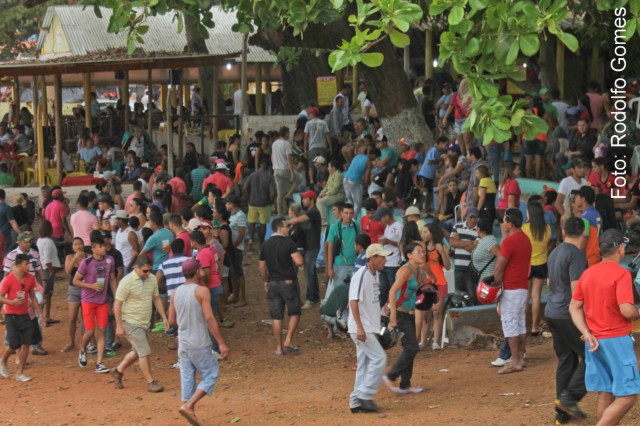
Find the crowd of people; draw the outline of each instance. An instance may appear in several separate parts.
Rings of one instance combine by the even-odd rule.
[[[218,374],[218,361],[230,354],[218,327],[233,327],[226,306],[246,306],[244,250],[258,248],[258,270],[266,291],[277,357],[302,353],[294,340],[302,311],[316,310],[330,337],[347,333],[357,346],[356,384],[348,402],[353,413],[378,411],[372,399],[381,383],[397,394],[420,394],[424,389],[412,382],[414,360],[421,349],[442,350],[443,313],[450,298],[448,272],[453,269],[453,285],[467,306],[479,303],[476,293],[480,279],[502,288],[498,307],[505,339],[499,356],[492,363],[501,375],[525,370],[527,336],[539,336],[544,328],[551,332],[558,357],[556,419],[560,424],[586,415],[577,405],[587,390],[601,392],[597,419],[612,425],[633,405],[640,386],[637,369],[624,369],[634,355],[630,341],[631,321],[637,319],[630,272],[618,265],[626,253],[622,228],[633,225],[640,189],[636,176],[628,168],[626,188],[616,188],[606,147],[606,125],[612,111],[590,86],[574,128],[546,88],[530,96],[531,108],[549,123],[549,132],[535,140],[482,146],[463,129],[469,101],[464,80],[458,87],[448,83],[438,88],[443,94],[431,112],[425,106],[434,88],[425,81],[420,89],[423,112],[438,136],[431,147],[405,138],[390,146],[370,97],[363,88],[364,117],[351,121],[348,85],[342,88],[325,120],[318,105],[302,109],[293,130],[258,131],[242,150],[238,134],[219,144],[210,156],[201,155],[191,143],[174,171],[167,170],[166,148],[156,168],[142,167],[142,159],[148,160],[148,142],[142,128],[134,128],[123,144],[128,155],[123,170],[113,172],[95,191],[83,191],[71,207],[60,187],[43,187],[37,242],[32,227],[36,212],[21,195],[10,208],[0,188],[0,227],[5,278],[0,285],[7,334],[0,374],[9,378],[8,356],[19,353],[16,380],[32,380],[23,372],[28,354],[45,355],[42,328],[60,322],[50,316],[55,277],[63,269],[68,278],[69,339],[62,352],[76,351],[79,367],[88,367],[88,354],[96,354],[95,373],[112,373],[117,388],[124,388],[126,368],[137,360],[150,393],[164,390],[151,374],[148,330],[178,335],[183,403],[179,412],[196,425],[195,404],[214,389]],[[387,357],[378,340],[382,324],[401,333],[402,350],[385,375]],[[522,194],[518,177],[546,178],[563,173],[557,189],[550,181],[541,194]],[[124,336],[132,348],[116,366],[107,367],[108,360],[122,347]],[[548,146],[569,138],[566,149],[546,155]],[[96,150],[90,137],[79,151],[91,165],[88,150]],[[132,182],[132,193],[122,194],[121,182]],[[612,190],[624,189],[625,199],[612,199]],[[544,312],[541,305],[544,286],[549,294]],[[320,267],[326,279],[326,291],[321,293]],[[97,161],[95,168],[109,172],[109,164]],[[519,147],[522,166],[511,161]],[[80,311],[82,320],[81,340],[76,337]],[[304,277],[306,292],[303,300],[299,277]],[[283,339],[285,310],[289,317]],[[529,303],[532,321],[526,322]]]

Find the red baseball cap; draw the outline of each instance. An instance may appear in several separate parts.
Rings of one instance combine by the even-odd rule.
[[[315,201],[317,198],[317,194],[313,191],[309,190],[301,194],[301,199],[307,198],[311,198],[312,199]]]

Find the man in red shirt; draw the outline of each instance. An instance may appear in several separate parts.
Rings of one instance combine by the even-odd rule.
[[[180,216],[176,214],[172,214],[169,219],[169,229],[173,232],[177,239],[180,239],[184,241],[184,255],[188,257],[192,257],[192,250],[190,237],[188,231],[183,228],[182,224],[182,220]]]
[[[366,215],[362,216],[361,221],[361,227],[362,233],[367,234],[370,238],[372,244],[377,243],[379,238],[383,236],[385,227],[378,221],[374,220],[378,205],[376,200],[372,198],[364,200],[364,207],[366,211]]]
[[[233,183],[230,178],[226,174],[229,170],[225,163],[218,163],[216,166],[216,172],[204,179],[202,186],[203,193],[208,183],[214,183],[216,187],[220,189],[222,193],[222,198],[225,198],[230,195],[233,189]]]
[[[35,311],[40,319],[40,326],[44,327],[46,322],[42,320],[42,315],[34,291],[36,284],[34,277],[29,273],[30,263],[30,255],[18,254],[15,260],[15,269],[4,278],[0,285],[0,303],[4,304],[6,327],[6,339],[9,343],[9,348],[3,353],[0,363],[0,376],[7,379],[10,374],[7,366],[8,358],[20,349],[16,380],[20,382],[30,381],[31,377],[25,375],[23,371],[35,333],[34,324],[28,313],[28,304],[30,300]]]
[[[69,235],[73,235],[66,218],[68,211],[67,207],[64,202],[64,196],[62,190],[57,188],[52,191],[53,201],[44,209],[44,218],[52,223],[53,231],[52,238],[61,242],[63,241],[65,232],[69,232]]]
[[[512,362],[499,370],[497,374],[505,374],[522,371],[525,365],[524,358],[526,347],[526,307],[528,300],[528,282],[532,249],[530,240],[522,230],[523,216],[520,210],[516,208],[510,208],[505,211],[502,227],[502,234],[507,236],[502,242],[494,271],[495,285],[502,284],[503,288],[502,297],[499,303],[499,310],[504,335],[508,340],[512,355]]]
[[[182,208],[187,206],[186,205],[187,200],[191,200],[192,196],[191,194],[187,192],[187,187],[185,181],[185,172],[183,168],[177,168],[175,175],[168,183],[171,187],[174,200],[175,206],[172,205],[173,210],[177,212]]]
[[[585,359],[586,363],[585,384],[588,392],[599,392],[597,408],[597,421],[599,425],[614,425],[619,423],[627,412],[635,405],[637,397],[640,392],[640,378],[634,347],[631,321],[640,319],[640,313],[635,305],[630,272],[619,265],[625,255],[624,237],[618,230],[610,229],[604,232],[600,240],[601,262],[589,268],[583,273],[574,290],[569,309],[573,322],[580,332],[585,343]]]

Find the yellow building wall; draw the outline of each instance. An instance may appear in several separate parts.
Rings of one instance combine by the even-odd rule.
[[[46,37],[39,55],[51,55],[70,54],[71,52],[67,40],[60,22],[56,14],[53,16],[51,27]]]

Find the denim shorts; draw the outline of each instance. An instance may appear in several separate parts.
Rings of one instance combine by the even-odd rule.
[[[268,286],[268,304],[272,320],[282,320],[284,317],[284,310],[286,305],[289,316],[297,316],[301,315],[301,302],[299,286],[297,280],[284,280],[280,281],[269,281]]]
[[[599,339],[599,348],[594,352],[589,352],[589,346],[585,344],[586,363],[585,384],[588,392],[603,392],[610,393],[615,397],[627,396],[640,394],[640,377],[637,360],[634,350],[632,336],[623,336],[621,337]]]
[[[223,286],[221,285],[219,286],[214,288],[210,288],[211,305],[215,317],[218,319],[218,302],[222,299],[224,292]]]
[[[219,371],[218,363],[211,347],[195,349],[186,349],[180,348],[178,352],[179,357],[180,369],[182,401],[187,402],[199,388],[210,396],[217,382]],[[200,383],[196,385],[196,373],[200,372]]]

